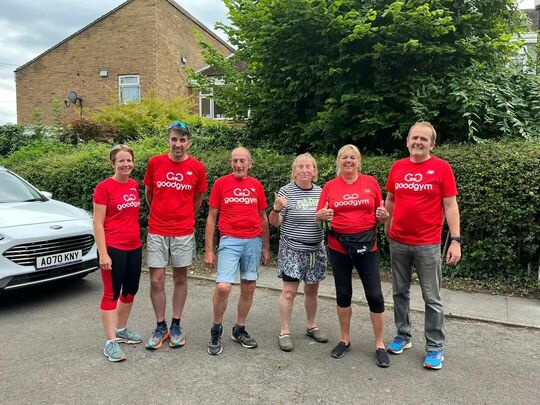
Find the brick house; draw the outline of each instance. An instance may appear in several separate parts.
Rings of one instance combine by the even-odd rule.
[[[62,102],[60,111],[63,119],[79,115],[80,109],[76,107],[65,107],[63,102],[73,90],[82,101],[83,111],[111,103],[137,101],[153,90],[160,99],[190,93],[189,83],[182,67],[187,66],[196,70],[205,67],[205,62],[193,31],[197,30],[217,49],[225,55],[233,53],[234,49],[172,0],[127,0],[122,4],[25,64],[16,69],[17,111],[18,123],[30,123],[36,111],[41,111],[43,123],[52,123],[55,118],[53,103],[55,99]]]

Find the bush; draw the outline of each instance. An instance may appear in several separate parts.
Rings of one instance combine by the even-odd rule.
[[[444,266],[444,276],[496,282],[509,282],[519,285],[533,285],[540,258],[540,176],[540,144],[532,141],[513,142],[488,143],[471,146],[449,146],[436,149],[436,154],[450,162],[454,170],[458,184],[463,242],[463,261],[456,267]],[[113,173],[107,158],[110,146],[91,142],[77,147],[62,145],[40,144],[25,147],[6,158],[0,159],[0,163],[26,178],[40,189],[50,191],[56,198],[87,209],[92,209],[92,192],[97,183]],[[255,161],[251,174],[260,179],[265,187],[269,206],[273,203],[273,194],[289,180],[292,155],[284,155],[269,149],[251,149]],[[167,151],[164,137],[144,137],[131,143],[136,155],[136,167],[133,177],[141,183],[142,210],[141,223],[146,230],[148,212],[144,199],[142,182],[148,159],[153,155]],[[209,187],[218,177],[230,172],[229,149],[201,147],[195,143],[189,152],[206,164]],[[390,168],[397,157],[374,157],[364,156],[361,170],[376,177],[383,188]],[[335,156],[317,155],[321,185],[335,176]],[[203,246],[204,228],[208,205],[204,202],[197,219],[197,233],[199,246]],[[381,256],[384,263],[389,259],[386,241],[381,234]],[[277,231],[271,230],[271,247],[277,249]]]
[[[50,127],[42,125],[23,125],[7,124],[0,126],[0,157],[9,155],[24,146],[43,141],[53,143],[58,142],[58,136],[62,129],[58,127]]]

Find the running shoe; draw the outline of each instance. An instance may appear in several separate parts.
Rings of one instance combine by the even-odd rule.
[[[183,334],[183,330],[180,324],[172,324],[169,330],[169,346],[173,348],[178,348],[184,346],[186,342]]]
[[[104,348],[104,354],[108,359],[109,361],[114,362],[119,362],[125,360],[127,357],[122,350],[116,340],[114,340],[107,343],[106,344]]]
[[[213,326],[211,329],[211,339],[208,346],[208,353],[211,355],[218,355],[223,351],[222,342],[223,326],[220,325],[219,328],[217,328]]]
[[[380,367],[384,368],[389,367],[390,363],[390,360],[388,355],[385,349],[383,348],[378,348],[376,351],[375,355],[376,359],[376,364]]]
[[[116,339],[118,343],[122,343],[133,344],[139,343],[142,341],[142,337],[138,334],[130,330],[127,327],[120,331],[116,331]]]
[[[401,336],[396,336],[393,341],[393,342],[388,345],[387,350],[389,353],[396,354],[400,354],[402,353],[404,349],[408,349],[412,347],[412,344],[410,340],[407,340]]]
[[[245,329],[245,326],[241,326],[235,325],[232,330],[231,339],[239,343],[244,347],[249,348],[257,348],[257,343],[255,339],[251,337]]]
[[[343,357],[346,353],[347,352],[351,350],[351,346],[350,343],[346,344],[342,341],[340,341],[334,348],[331,353],[331,356],[337,359],[339,359]]]
[[[444,359],[444,352],[442,351],[429,351],[426,356],[423,365],[425,368],[430,369],[437,370],[442,368],[442,366]]]
[[[146,348],[150,350],[155,350],[161,348],[164,341],[169,337],[169,334],[166,323],[164,326],[157,326],[150,336],[146,345]]]

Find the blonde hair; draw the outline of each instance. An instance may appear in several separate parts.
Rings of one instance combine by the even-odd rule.
[[[134,162],[134,153],[132,149],[128,146],[124,144],[118,144],[111,149],[109,156],[110,160],[112,164],[115,164],[117,154],[121,151],[124,151],[129,152]]]
[[[304,153],[297,156],[292,163],[291,168],[291,181],[293,181],[294,183],[295,177],[295,173],[296,165],[297,167],[299,161],[303,159],[309,160],[312,165],[313,165],[315,172],[314,171],[314,176],[312,180],[315,181],[318,179],[318,169],[316,161],[313,156],[309,153]]]
[[[431,123],[427,121],[420,121],[418,122],[417,122],[411,126],[408,132],[407,139],[411,135],[411,131],[417,126],[420,126],[425,127],[431,129],[432,133],[432,137],[431,144],[435,146],[437,134],[435,129]]]
[[[350,149],[358,156],[359,160],[359,164],[358,171],[362,170],[361,169],[361,154],[359,150],[355,145],[351,144],[347,144],[340,148],[337,155],[336,162],[336,172],[339,177],[340,173],[340,167],[339,163],[343,154],[345,150]]]

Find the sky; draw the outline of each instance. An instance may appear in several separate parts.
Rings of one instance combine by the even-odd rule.
[[[93,21],[124,2],[124,0],[92,0],[88,1],[72,0],[0,0],[0,124],[16,123],[16,106],[15,79],[14,70],[34,58]],[[211,29],[217,21],[227,22],[227,10],[221,0],[176,0],[176,2]],[[534,8],[534,0],[523,0],[519,3],[521,8]]]

